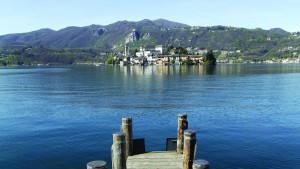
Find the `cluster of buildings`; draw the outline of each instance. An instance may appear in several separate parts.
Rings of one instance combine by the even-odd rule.
[[[199,63],[203,62],[203,58],[198,55],[181,55],[177,54],[167,55],[162,54],[166,52],[162,45],[157,45],[153,48],[147,49],[143,46],[141,46],[139,51],[133,54],[130,54],[128,46],[125,46],[125,50],[122,61],[119,63],[122,65],[129,65],[127,64],[134,65],[138,65],[136,64],[143,65],[160,65],[177,64],[181,64],[185,62],[186,61],[190,61],[190,63]]]

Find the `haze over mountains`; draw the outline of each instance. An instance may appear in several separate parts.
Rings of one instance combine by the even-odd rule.
[[[269,30],[238,28],[221,26],[205,27],[192,27],[188,25],[161,19],[151,21],[146,19],[138,22],[120,21],[106,26],[98,25],[93,25],[82,27],[69,27],[56,31],[49,29],[41,29],[36,31],[25,33],[12,34],[0,36],[0,47],[4,48],[16,42],[24,43],[33,46],[42,46],[60,48],[94,48],[106,51],[122,51],[125,41],[134,48],[138,48],[140,45],[153,46],[156,44],[161,44],[165,46],[170,46],[170,45],[203,49],[212,49],[232,51],[235,50],[241,50],[250,52],[250,54],[266,54],[272,50],[286,45],[291,46],[299,46],[299,38],[290,38],[293,36],[288,32],[279,28]]]

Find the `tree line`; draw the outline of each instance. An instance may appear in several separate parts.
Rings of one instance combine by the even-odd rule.
[[[0,64],[5,65],[21,65],[44,64],[59,64],[66,65],[73,64],[81,62],[100,62],[106,59],[102,57],[99,50],[95,49],[91,49],[69,48],[63,48],[61,49],[48,47],[38,46],[33,47],[20,49],[11,49],[5,50],[1,49],[0,52],[1,57],[0,58]]]

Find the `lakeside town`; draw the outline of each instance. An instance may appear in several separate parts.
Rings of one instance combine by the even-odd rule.
[[[119,53],[111,56],[107,58],[106,64],[120,64],[121,66],[130,65],[192,65],[205,64],[209,62],[222,63],[243,63],[247,64],[260,63],[300,63],[300,56],[297,58],[280,58],[282,59],[275,58],[264,60],[257,60],[253,59],[245,60],[239,58],[230,59],[226,56],[234,54],[240,54],[243,52],[240,50],[232,51],[228,51],[210,50],[204,49],[194,50],[190,48],[174,47],[173,46],[166,48],[163,47],[163,45],[156,45],[152,48],[146,48],[145,46],[141,46],[139,50],[135,50],[135,52],[130,53],[130,49],[128,45],[126,45],[123,53]],[[214,53],[219,53],[219,56],[216,58]],[[212,59],[208,59],[209,55],[211,55]]]

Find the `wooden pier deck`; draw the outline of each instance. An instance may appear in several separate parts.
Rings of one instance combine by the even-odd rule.
[[[113,133],[113,143],[111,148],[112,166],[113,169],[194,169],[209,169],[209,163],[205,160],[195,160],[195,156],[197,147],[196,132],[192,130],[188,130],[188,123],[186,114],[179,114],[178,117],[177,138],[166,138],[166,151],[161,151],[145,152],[145,138],[133,139],[132,124],[132,118],[122,118],[121,132]],[[106,163],[100,160],[101,161],[93,161],[88,165],[88,169],[94,169],[104,167],[103,169],[107,169]]]
[[[178,154],[174,151],[153,151],[155,152],[151,152],[132,156],[129,156],[127,160],[127,169],[182,169],[183,167],[183,156],[182,154]]]

